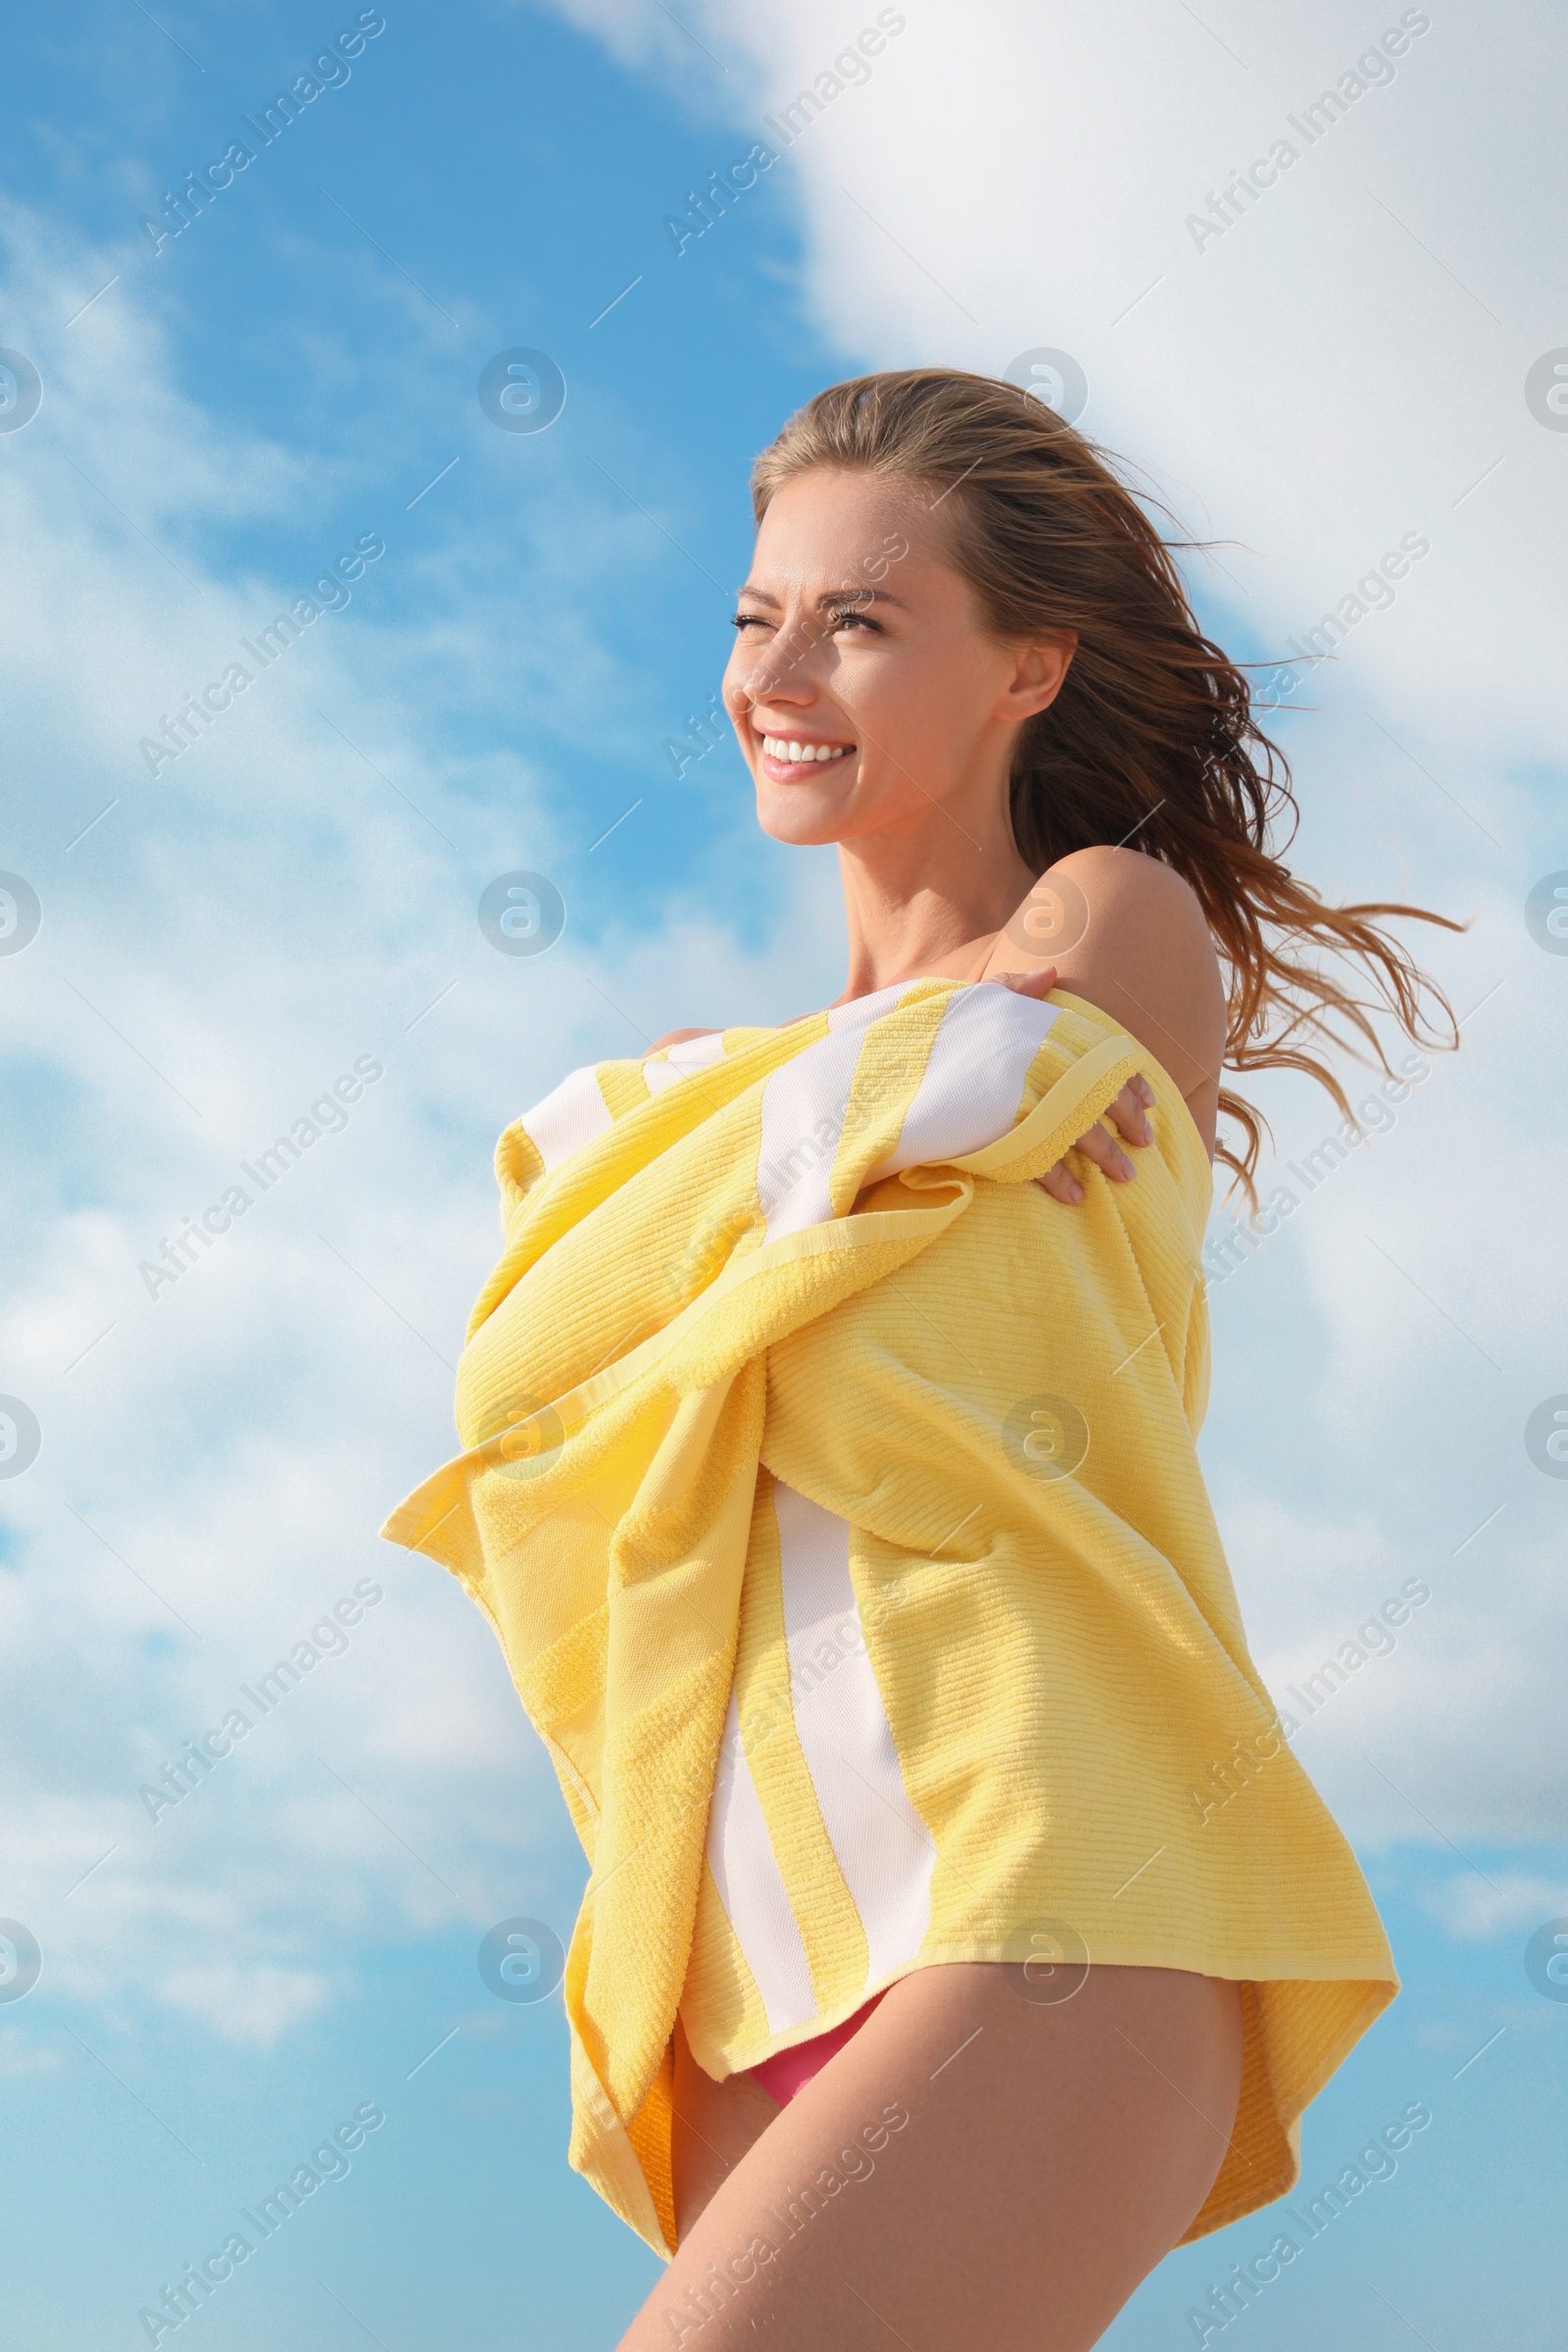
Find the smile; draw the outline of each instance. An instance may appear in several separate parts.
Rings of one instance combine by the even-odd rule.
[[[782,765],[804,766],[809,764],[825,763],[849,756],[857,747],[852,743],[835,743],[805,741],[795,738],[768,734],[761,737],[761,748],[767,758]]]

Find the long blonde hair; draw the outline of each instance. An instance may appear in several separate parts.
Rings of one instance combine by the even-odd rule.
[[[1171,549],[1104,455],[1036,397],[1006,382],[950,369],[924,368],[863,376],[827,388],[801,410],[755,464],[751,486],[758,522],[784,482],[812,466],[863,468],[909,479],[941,494],[950,561],[974,590],[986,626],[1009,641],[1055,629],[1076,631],[1079,646],[1056,701],[1021,728],[1010,782],[1011,824],[1020,854],[1037,873],[1076,848],[1129,842],[1182,873],[1199,897],[1226,974],[1228,1013],[1224,1062],[1227,1070],[1297,1069],[1319,1081],[1348,1120],[1351,1109],[1338,1077],[1311,1048],[1325,1042],[1390,1068],[1373,1016],[1390,1013],[1412,1042],[1455,1046],[1458,1034],[1447,999],[1377,921],[1391,915],[1460,929],[1451,919],[1399,902],[1330,906],[1281,861],[1298,820],[1286,759],[1255,723],[1250,681],[1199,628]],[[1240,1129],[1240,1151],[1222,1138],[1216,1151],[1251,1200],[1264,1122],[1244,1097],[1221,1086],[1219,1108]],[[1352,966],[1348,982],[1317,959]],[[1427,1020],[1427,998],[1442,1017],[1438,1030]]]

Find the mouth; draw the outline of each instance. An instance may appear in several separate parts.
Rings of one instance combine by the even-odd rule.
[[[853,741],[819,738],[805,735],[765,732],[753,726],[760,745],[761,763],[770,780],[786,782],[802,780],[854,755],[858,747]]]

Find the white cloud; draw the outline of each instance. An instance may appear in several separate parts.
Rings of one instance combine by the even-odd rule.
[[[1568,1917],[1568,1874],[1552,1880],[1538,1875],[1499,1870],[1488,1878],[1475,1871],[1449,1879],[1424,1896],[1424,1906],[1455,1941],[1490,1942],[1517,1932],[1532,1933],[1548,1920]]]
[[[265,1965],[247,1971],[236,1967],[208,1966],[175,1970],[161,1980],[156,1989],[167,2003],[204,2022],[220,2039],[270,2050],[284,2032],[319,2011],[332,1989],[325,1976]]]

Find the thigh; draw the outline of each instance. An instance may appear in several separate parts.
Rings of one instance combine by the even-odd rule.
[[[685,2345],[717,2352],[766,2339],[832,2352],[902,2338],[916,2351],[974,2340],[1001,2352],[1086,2352],[1146,2274],[1184,2233],[1215,2179],[1234,2123],[1242,2067],[1242,1990],[1235,1984],[1171,1970],[1092,1968],[1075,1996],[1053,2005],[1031,1998],[1020,1969],[996,1962],[925,1968],[895,1985],[851,2042],[771,2120],[738,2093],[709,2158],[715,2185],[622,2345],[622,2352]]]
[[[672,2164],[674,2199],[678,2237],[683,2241],[732,2170],[782,2110],[751,2073],[737,2074],[718,2083],[694,2059],[678,2017],[674,2033]]]

